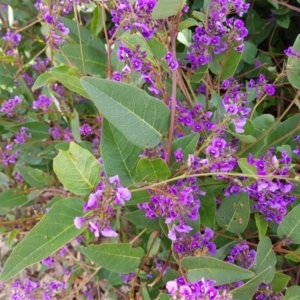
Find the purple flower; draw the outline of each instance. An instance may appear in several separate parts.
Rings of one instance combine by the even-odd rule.
[[[122,79],[122,74],[120,72],[114,71],[116,72],[113,72],[112,76],[112,80],[117,81],[121,81]]]
[[[74,222],[75,227],[79,229],[83,226],[86,220],[84,217],[75,217]]]
[[[208,146],[206,149],[206,153],[208,154],[212,157],[216,158],[220,156],[220,153],[218,148],[211,145],[212,146]]]
[[[179,65],[177,61],[175,60],[170,60],[168,63],[169,68],[173,71],[177,69],[178,69]]]
[[[101,231],[101,234],[106,237],[115,237],[119,235],[114,231],[112,229],[110,225],[107,225],[106,228]]]
[[[274,95],[275,93],[275,88],[273,84],[268,84],[270,85],[266,85],[264,89],[265,92],[270,96]]]
[[[178,148],[178,149],[174,151],[174,155],[176,162],[181,162],[183,161],[183,157],[182,148]]]

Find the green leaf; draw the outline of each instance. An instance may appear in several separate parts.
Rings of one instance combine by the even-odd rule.
[[[249,64],[254,64],[255,62],[255,58],[257,54],[257,47],[253,43],[245,41],[244,44],[244,49],[242,55],[242,60]]]
[[[34,85],[32,87],[32,91],[36,91],[35,90],[42,87],[51,82],[54,82],[55,80],[55,79],[50,73],[46,72],[39,75],[38,77],[35,81]]]
[[[90,30],[85,27],[81,26],[76,22],[75,22],[70,19],[62,17],[59,17],[59,20],[63,22],[70,31],[68,38],[72,39],[76,44],[80,44],[81,43],[89,45],[102,52],[105,52],[105,46],[101,39],[95,36]]]
[[[157,299],[158,300],[170,300],[171,299],[169,295],[168,294],[160,293]]]
[[[0,79],[1,85],[10,86],[15,86],[15,82],[14,82],[17,69],[9,64],[0,63]]]
[[[152,15],[153,19],[160,19],[168,17],[175,15],[177,15],[181,10],[186,1],[187,0],[172,0],[171,2],[168,0],[158,0],[158,1],[153,11],[152,10]]]
[[[208,69],[208,65],[204,65],[206,66],[200,66],[200,67],[197,71],[196,70],[190,78],[190,81],[194,83],[200,83],[200,81],[204,78],[207,73]]]
[[[288,288],[287,288],[286,292],[285,297],[286,300],[299,300],[300,290],[300,286],[292,286]]]
[[[237,42],[232,42],[234,43],[230,43],[227,50],[218,55],[213,54],[213,59],[211,63],[209,64],[209,68],[214,74],[219,75],[220,80],[224,80],[234,75],[242,56],[242,52],[237,52],[234,48],[239,45]]]
[[[93,12],[93,17],[91,23],[91,28],[93,32],[94,35],[96,36],[102,31],[103,27],[102,10],[102,6],[96,6]]]
[[[20,172],[25,182],[31,186],[35,188],[40,188],[49,185],[53,184],[53,179],[51,176],[44,172],[38,169],[29,167],[22,166],[18,165],[17,168],[18,172]]]
[[[250,213],[250,206],[248,196],[248,194],[244,192],[240,192],[239,194],[233,194],[228,197],[225,197],[222,201],[221,205],[217,213],[217,223],[222,227],[229,231],[234,233],[238,233],[243,232],[246,228],[248,224]]]
[[[290,281],[291,277],[285,274],[278,272],[276,272],[274,277],[271,283],[272,286],[272,290],[276,292],[280,292],[285,288],[289,281]]]
[[[68,151],[60,150],[59,151],[58,155],[54,158],[53,163],[53,167],[55,172],[57,176],[61,182],[68,190],[77,195],[86,195],[90,193],[97,185],[100,181],[100,165],[96,158],[87,150],[79,146],[75,143],[71,142]]]
[[[73,239],[85,230],[84,229],[78,230],[74,225],[74,218],[78,216],[83,216],[83,200],[76,198],[66,198],[60,200],[52,206],[49,212],[47,212],[39,222],[17,245],[7,260],[1,274],[1,280],[6,281],[16,275],[22,270],[31,265],[36,263],[49,256]]]
[[[84,90],[81,85],[79,76],[73,73],[76,68],[71,68],[67,66],[61,66],[63,67],[54,68],[49,71],[49,72],[56,80],[60,82],[66,87],[72,91],[86,98],[89,98],[88,94]]]
[[[24,192],[16,188],[14,188],[0,193],[0,208],[13,207],[20,206],[24,204],[28,201],[27,197],[24,193]]]
[[[231,295],[233,296],[233,300],[251,300],[257,289],[259,285],[263,282],[267,275],[270,268],[267,269],[258,275],[254,277],[250,280],[240,287],[231,291]]]
[[[80,121],[78,112],[74,108],[73,115],[73,116],[70,122],[72,133],[75,141],[78,143],[82,142],[81,138],[80,127]]]
[[[209,188],[205,189],[201,189],[207,193],[203,196],[201,196],[201,204],[200,211],[201,223],[204,227],[208,227],[214,230],[215,226],[215,221],[216,205],[216,201],[215,197]]]
[[[144,252],[142,248],[134,248],[129,244],[111,244],[91,245],[88,247],[81,247],[82,252],[92,261],[98,265],[104,268],[113,272],[122,273],[128,273],[133,272],[137,269],[141,262],[142,257],[144,256]]]
[[[243,173],[243,174],[247,175],[248,174],[255,175],[257,171],[255,166],[253,166],[248,163],[246,158],[240,158],[238,161],[239,166],[241,169]]]
[[[294,136],[300,133],[300,127],[299,128],[298,123],[300,119],[300,114],[297,114],[293,116],[288,118],[288,119],[281,123],[276,127],[266,136],[265,141],[266,145],[265,148],[269,148],[270,146],[268,145],[272,144],[272,146],[274,146],[288,144],[292,141]],[[293,129],[298,128],[299,130],[295,131],[294,131],[292,136],[291,137],[290,133]]]
[[[191,133],[191,134],[175,140],[173,141],[172,146],[171,153],[170,168],[172,172],[175,172],[182,164],[178,162],[176,162],[174,155],[174,151],[180,148],[182,149],[183,157],[186,162],[189,154],[194,154],[199,140],[200,135],[197,133]]]
[[[289,81],[295,88],[300,89],[300,59],[296,57],[292,56],[291,56],[289,57],[288,57],[286,69],[287,69],[287,76]],[[293,51],[295,51],[300,50],[300,35],[299,33],[293,45]]]
[[[268,227],[268,221],[265,220],[263,216],[264,215],[258,214],[260,213],[255,213],[255,222],[258,229],[259,236],[259,240],[263,240],[262,239],[265,235],[267,231]]]
[[[279,225],[277,231],[278,237],[282,239],[286,237],[288,237],[292,239],[294,244],[300,244],[300,217],[299,219],[300,211],[300,205],[298,205],[294,208],[287,214]]]
[[[188,18],[184,20],[179,23],[179,29],[178,27],[179,32],[190,27],[197,26],[200,24],[194,19],[192,18]]]
[[[144,182],[162,181],[167,179],[171,174],[168,166],[165,161],[161,158],[156,158],[152,160],[151,161],[148,157],[144,157],[139,159],[139,161],[137,165],[137,173],[140,180]]]
[[[83,75],[84,73],[92,75],[98,75],[102,77],[106,77],[106,60],[107,62],[106,54],[88,45],[66,45],[62,47],[61,55],[60,53],[55,56],[55,60],[66,65],[71,64],[71,66],[76,66]],[[83,68],[82,59],[84,62],[84,66]],[[82,54],[81,52],[82,49]]]
[[[155,220],[150,219],[145,216],[145,211],[141,210],[139,210],[125,214],[125,218],[134,224],[143,228],[154,229],[160,229],[159,219],[153,219]]]
[[[257,250],[257,254],[255,260],[255,271],[258,275],[259,274],[264,271],[264,270],[269,269],[268,273],[265,278],[265,283],[269,283],[273,280],[275,273],[276,256],[273,250],[272,249],[272,243],[270,239],[270,238],[265,236],[263,239],[261,239],[258,245]]]
[[[48,124],[40,122],[25,122],[27,123],[23,123],[16,125],[18,126],[10,127],[13,129],[18,130],[22,127],[27,127],[28,129],[27,133],[31,133],[32,136],[31,139],[38,140],[48,139],[50,136],[49,130],[50,126]]]
[[[248,29],[249,33],[255,35],[260,33],[263,27],[263,24],[260,17],[257,12],[253,9],[250,9],[247,14],[246,23],[246,28]]]
[[[126,138],[136,145],[143,148],[152,148],[158,145],[162,137],[168,131],[170,113],[169,108],[164,104],[155,98],[150,96],[144,91],[140,89],[121,82],[116,82],[104,79],[83,77],[80,81],[99,111],[103,116],[119,130],[123,133]]]
[[[117,129],[110,123],[104,118],[102,128],[101,145],[101,154],[103,161],[105,170],[108,177],[118,174],[121,181],[124,186],[130,185],[136,182],[137,178],[136,167],[141,153],[141,149],[133,144]]]
[[[134,205],[147,202],[149,201],[150,195],[148,192],[144,191],[140,191],[138,192],[134,192],[132,195],[131,199],[124,204],[127,206]]]
[[[187,257],[182,259],[181,263],[181,267],[185,270],[187,270],[188,278],[192,283],[204,277],[206,279],[216,280],[216,285],[226,284],[242,280],[248,279],[254,276],[254,273],[248,270],[239,267],[233,264],[211,257],[205,256],[201,257]]]
[[[290,25],[290,18],[289,14],[286,14],[282,15],[276,15],[275,18],[276,22],[279,26],[283,28],[288,29]]]

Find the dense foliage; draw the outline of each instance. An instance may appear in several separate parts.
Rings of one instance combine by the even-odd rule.
[[[300,180],[299,173],[300,151],[300,42],[299,1],[263,0],[250,1],[234,0],[2,0],[0,12],[0,158],[0,295],[7,299],[147,299],[225,300],[300,299]]]

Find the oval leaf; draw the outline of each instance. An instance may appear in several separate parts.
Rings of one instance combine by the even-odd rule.
[[[77,195],[86,195],[92,191],[97,185],[100,181],[100,164],[92,154],[87,150],[79,146],[75,143],[71,142],[68,150],[66,151],[60,149],[58,155],[54,158],[53,163],[53,167],[55,172],[57,176],[61,182],[68,190]]]
[[[164,180],[168,178],[171,174],[168,166],[164,160],[160,158],[156,158],[152,160],[146,157],[144,157],[139,160],[137,167],[137,172],[139,179],[145,181],[150,182],[160,180]]]
[[[299,219],[300,211],[300,205],[298,205],[293,209],[285,216],[283,220],[279,225],[277,231],[278,237],[284,239],[282,238],[288,237],[292,239],[294,244],[300,244],[300,217]]]
[[[269,271],[265,279],[265,283],[269,283],[273,280],[275,273],[276,256],[273,250],[272,249],[272,243],[269,237],[264,237],[259,243],[257,249],[257,253],[255,261],[256,269],[256,273],[258,274],[269,268]]]
[[[5,264],[1,274],[1,280],[5,281],[13,277],[25,268],[40,261],[46,257],[52,254],[74,238],[84,231],[84,227],[79,231],[74,225],[74,218],[77,216],[83,216],[83,200],[76,198],[65,198],[67,199],[62,199],[55,203],[39,222],[25,237],[16,247],[11,254]]]
[[[235,289],[231,292],[232,297],[233,295],[233,300],[250,300],[255,293],[259,285],[263,282],[264,282],[265,278],[267,275],[270,269],[269,267],[268,269],[267,269],[258,275],[254,277],[239,288]]]
[[[16,189],[10,189],[1,193],[0,194],[0,208],[10,207],[14,207],[19,206],[24,204],[28,201],[27,197],[24,193],[24,192],[20,190],[15,188]]]
[[[141,263],[141,260],[144,255],[143,249],[139,247],[133,249],[130,244],[102,244],[100,245],[91,245],[88,247],[81,247],[82,252],[92,261],[98,265],[104,268],[113,272],[122,273],[129,273],[135,271]]]
[[[160,229],[159,219],[150,219],[145,216],[145,212],[141,210],[139,210],[125,214],[125,218],[134,224],[143,228],[154,229]]]
[[[182,268],[188,271],[188,277],[191,282],[194,282],[204,277],[206,279],[216,280],[216,284],[219,285],[226,284],[246,279],[252,278],[254,275],[254,273],[248,270],[241,268],[237,266],[212,257],[207,257],[187,257],[182,259],[181,264]]]
[[[250,206],[248,197],[248,193],[242,192],[238,194],[233,194],[223,199],[220,207],[217,213],[217,222],[221,227],[225,228],[229,231],[234,233],[238,233],[243,232],[246,228],[248,224],[250,213]]]
[[[163,135],[168,131],[170,111],[166,105],[153,97],[149,96],[146,92],[136,87],[124,83],[98,78],[83,77],[81,80],[82,85],[90,97],[101,114],[119,130],[123,133],[126,138],[136,145],[143,148],[152,148],[158,145]]]
[[[120,178],[123,185],[126,186],[130,185],[136,182],[137,176],[136,169],[139,158],[142,149],[133,144],[114,126],[105,119],[104,118],[102,127],[101,146],[101,155],[103,160],[104,166],[107,176],[113,176],[118,174]]]
[[[287,64],[287,75],[288,79],[293,86],[298,89],[300,89],[300,59],[296,57],[290,56],[292,57],[288,57]],[[300,34],[299,34],[296,39],[293,46],[293,51],[295,51],[300,50]]]
[[[158,1],[152,13],[152,17],[155,19],[160,19],[175,15],[177,15],[181,10],[186,1],[184,0],[171,0],[173,1],[167,0],[158,0]]]

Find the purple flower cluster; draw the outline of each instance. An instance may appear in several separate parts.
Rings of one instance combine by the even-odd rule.
[[[110,220],[115,217],[114,205],[124,205],[126,200],[130,200],[131,194],[129,190],[121,185],[120,180],[118,175],[107,178],[102,174],[102,179],[101,183],[97,187],[95,193],[91,193],[87,201],[84,205],[83,210],[85,212],[93,211],[93,217],[75,217],[74,222],[75,226],[79,229],[87,222],[88,222],[89,231],[93,232],[96,237],[100,237],[100,234],[107,237],[114,237],[118,235],[111,227]]]
[[[256,256],[256,251],[254,250],[249,250],[249,246],[245,243],[241,243],[236,245],[231,249],[230,253],[227,257],[227,261],[233,264],[235,264],[243,268],[248,269],[252,266],[255,260]]]
[[[162,75],[150,62],[146,62],[147,52],[140,49],[140,45],[136,45],[134,49],[129,49],[131,48],[125,46],[124,42],[121,41],[119,47],[117,51],[117,55],[120,60],[125,62],[125,66],[122,70],[122,72],[115,71],[113,74],[112,79],[116,81],[120,81],[129,78],[132,71],[140,73],[142,78],[145,82],[149,84],[148,90],[153,94],[159,95],[161,91],[165,93],[164,80]],[[176,68],[178,66],[178,62],[172,57],[172,62],[170,58],[170,64],[172,68]]]
[[[257,90],[257,94],[256,97],[257,99],[260,98],[263,93],[264,92],[270,96],[274,95],[275,93],[275,88],[274,84],[267,84],[268,81],[266,80],[264,75],[262,74],[260,74],[258,79],[255,81],[254,79],[250,79],[248,86],[249,88],[253,88]]]
[[[188,236],[185,234],[181,235],[179,232],[177,240],[173,243],[174,252],[180,254],[181,257],[186,256],[195,256],[206,255],[207,252],[211,255],[215,255],[216,253],[216,246],[213,242],[209,241],[214,237],[214,232],[209,227],[205,228],[204,233],[198,232],[192,236]]]
[[[196,195],[204,195],[206,194],[199,189],[196,178],[187,178],[189,179],[179,180],[172,186],[168,185],[155,191],[150,197],[150,202],[138,204],[138,208],[145,210],[147,218],[153,219],[158,218],[164,218],[169,227],[169,231],[168,236],[171,240],[176,241],[179,234],[191,232],[192,228],[186,223],[186,217],[191,221],[196,221],[199,214],[200,202]]]
[[[81,135],[91,135],[93,133],[92,129],[90,125],[86,123],[84,123],[84,124],[80,126],[80,131]]]
[[[206,65],[212,61],[212,53],[219,54],[225,51],[228,47],[228,43],[234,43],[238,45],[234,49],[239,52],[243,52],[243,41],[249,31],[244,27],[244,23],[242,20],[233,18],[225,19],[229,13],[229,9],[232,9],[240,16],[248,10],[250,4],[245,4],[244,1],[238,0],[231,0],[227,1],[219,0],[212,0],[207,11],[208,15],[206,21],[203,25],[196,28],[195,33],[192,37],[193,41],[187,53],[186,59],[191,65],[192,69],[197,69],[202,65]]]
[[[166,288],[170,296],[174,299],[196,300],[227,300],[232,299],[232,296],[225,290],[218,289],[214,287],[215,281],[211,280],[206,280],[203,278],[199,280],[194,283],[188,283],[183,276],[176,279],[168,282],[167,281]]]
[[[38,282],[34,282],[27,278],[26,277],[23,284],[18,280],[14,281],[12,285],[12,293],[11,300],[22,300],[26,299],[31,300],[36,300],[40,299],[47,300],[52,300],[57,295],[62,293],[67,287],[63,282],[55,281],[51,281],[42,285]]]
[[[49,129],[49,132],[54,140],[58,140],[61,139],[67,141],[72,141],[74,140],[72,132],[70,128],[67,128],[63,129],[60,127],[58,127],[54,126]]]
[[[164,148],[161,147],[163,146],[159,144],[159,145],[153,148],[146,148],[141,155],[138,156],[141,157],[147,157],[151,160],[155,159],[156,158],[163,158],[161,159],[166,160],[166,152]]]
[[[8,42],[9,46],[9,48],[10,49],[6,50],[5,54],[8,55],[16,56],[17,54],[17,48],[16,48],[19,44],[21,40],[21,35],[17,32],[12,32],[9,30],[7,30],[6,35],[2,37],[3,40]]]
[[[244,127],[246,123],[247,117],[251,110],[249,107],[244,107],[244,105],[248,103],[248,94],[240,90],[242,86],[239,84],[232,78],[222,81],[222,89],[227,91],[223,96],[222,100],[222,104],[227,114],[230,118],[228,119],[233,121],[235,128],[236,133],[243,133],[244,131],[243,127]]]
[[[46,23],[50,25],[49,36],[46,36],[46,41],[52,46],[59,46],[63,42],[62,35],[65,36],[69,34],[69,30],[62,22],[58,20],[58,16],[67,14],[69,11],[73,10],[73,3],[70,1],[59,1],[60,3],[58,5],[54,4],[51,7],[51,9],[46,5],[41,2],[43,1],[38,0],[35,5],[38,10],[42,13],[43,19]]]
[[[180,103],[182,102],[177,101],[176,110],[176,122],[177,126],[180,125],[186,126],[191,128],[192,132],[200,132],[206,130],[210,131],[214,129],[214,123],[209,119],[212,117],[213,113],[209,111],[203,112],[202,108],[202,104],[199,103],[195,105],[193,109],[188,109],[185,103]],[[181,132],[180,128],[178,128],[178,132]]]
[[[163,58],[163,60],[167,61],[168,63],[169,68],[173,71],[177,69],[179,67],[179,63],[178,62],[174,56],[171,52],[168,52]]]
[[[274,154],[274,150],[269,150],[266,155],[263,156],[259,159],[255,159],[250,153],[247,160],[249,164],[257,167],[257,175],[268,175],[270,174],[288,178],[287,180],[281,179],[269,179],[267,178],[259,179],[248,187],[246,189],[251,199],[255,200],[256,202],[253,206],[254,209],[264,215],[265,219],[268,221],[275,221],[276,223],[280,223],[287,212],[287,207],[296,200],[296,196],[291,195],[294,185],[288,181],[289,173],[289,168],[288,166],[291,162],[291,158],[287,155],[286,151],[282,151],[282,158],[278,159]]]
[[[34,101],[33,102],[32,108],[36,110],[39,109],[40,109],[44,112],[46,112],[49,108],[53,101],[53,99],[48,97],[45,95],[40,95],[38,98],[38,100]]]
[[[294,137],[293,141],[297,142],[296,143],[296,147],[293,151],[293,153],[294,153],[299,156],[300,156],[300,135],[298,135]]]
[[[19,96],[15,96],[15,97],[5,101],[2,103],[1,112],[6,114],[7,117],[12,117],[14,115],[15,111],[15,107],[22,102],[21,98]]]
[[[284,54],[289,57],[294,57],[298,59],[300,58],[300,50],[293,50],[293,47],[291,46],[289,47],[285,50],[284,49]]]
[[[280,293],[272,291],[272,284],[267,284],[263,283],[259,285],[257,293],[256,292],[255,300],[278,300],[282,299],[282,297]]]
[[[109,32],[112,36],[117,30],[122,29],[125,31],[137,32],[135,31],[141,32],[141,33],[145,39],[150,39],[153,35],[157,29],[159,29],[161,22],[152,19],[151,14],[156,4],[156,0],[137,0],[133,6],[129,0],[118,0],[115,9],[111,9],[110,12],[112,16],[112,21],[115,25]]]

